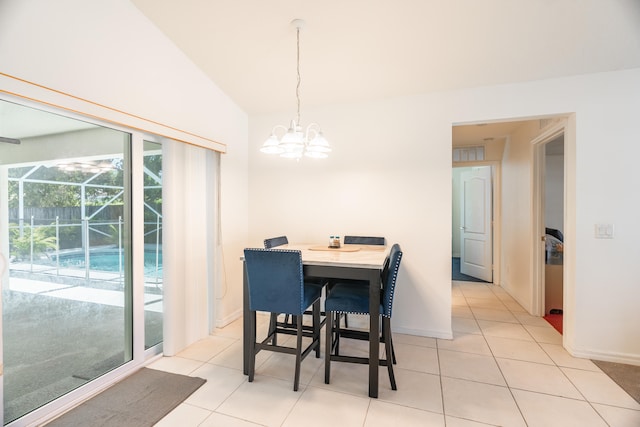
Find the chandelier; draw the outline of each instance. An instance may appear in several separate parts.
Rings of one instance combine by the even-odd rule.
[[[67,172],[72,172],[77,171],[87,173],[102,173],[111,171],[115,169],[115,166],[108,160],[103,161],[75,161],[59,163],[56,166],[61,170]]]
[[[308,124],[304,130],[300,122],[300,99],[299,90],[301,81],[300,68],[300,31],[304,26],[304,21],[300,19],[295,19],[290,23],[296,28],[297,46],[297,82],[296,89],[297,109],[296,118],[290,122],[289,128],[283,125],[275,125],[269,138],[265,141],[260,150],[261,152],[269,154],[279,154],[281,157],[299,159],[303,156],[314,158],[326,158],[331,150],[328,142],[324,137],[318,124],[314,123]]]

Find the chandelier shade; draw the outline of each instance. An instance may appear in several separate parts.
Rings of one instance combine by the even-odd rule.
[[[304,20],[296,19],[290,23],[296,28],[297,66],[297,83],[296,88],[297,110],[296,119],[291,120],[289,127],[278,125],[274,126],[271,134],[263,144],[260,151],[267,154],[278,154],[282,157],[299,159],[304,156],[312,158],[326,158],[331,150],[329,143],[323,135],[321,131],[320,126],[316,123],[312,123],[303,128],[300,124],[300,101],[299,90],[301,81],[300,68],[300,31],[304,24]]]

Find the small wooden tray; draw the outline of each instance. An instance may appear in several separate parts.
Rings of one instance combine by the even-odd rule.
[[[348,252],[355,252],[360,250],[360,247],[343,246],[336,248],[331,247],[327,246],[313,246],[308,248],[310,249],[308,250],[319,251],[327,251]]]

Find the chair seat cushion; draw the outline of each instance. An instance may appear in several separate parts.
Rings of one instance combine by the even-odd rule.
[[[325,301],[325,311],[361,314],[369,314],[369,288],[367,283],[346,283],[339,282],[334,285],[331,290]],[[379,313],[383,313],[382,305]]]

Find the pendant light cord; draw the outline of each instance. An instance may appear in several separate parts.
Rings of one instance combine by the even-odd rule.
[[[301,81],[300,70],[300,29],[298,26],[297,31],[297,84],[296,88],[297,108],[297,118],[296,123],[300,126],[300,99],[299,90]]]
[[[300,31],[304,26],[305,22],[301,19],[293,19],[290,24],[296,28],[296,66],[297,82],[295,92],[297,106],[296,115],[290,123],[290,126],[277,125],[273,127],[271,134],[263,144],[259,151],[268,154],[278,154],[282,157],[299,160],[303,156],[317,159],[326,158],[332,150],[328,142],[324,137],[321,131],[320,126],[316,123],[310,123],[304,130],[300,123],[300,116],[301,102],[300,91],[301,81],[300,58]],[[282,132],[280,137],[275,131]]]

